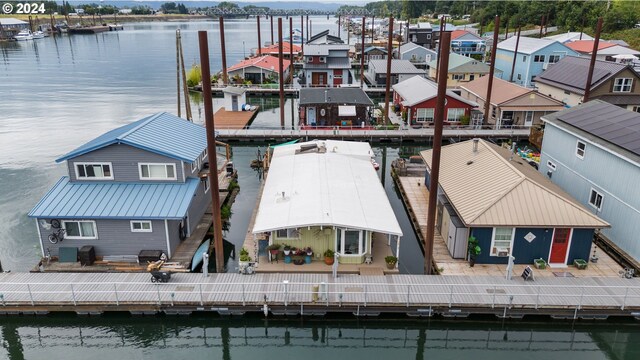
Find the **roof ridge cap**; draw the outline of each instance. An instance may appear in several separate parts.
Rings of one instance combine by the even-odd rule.
[[[160,116],[167,113],[168,112],[160,112],[150,116],[147,120],[138,125],[121,135],[116,137],[117,140],[121,140],[136,131],[150,123],[152,121],[156,119]]]

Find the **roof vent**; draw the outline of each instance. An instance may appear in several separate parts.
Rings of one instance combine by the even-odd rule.
[[[473,141],[473,153],[476,154],[478,153],[478,148],[479,138],[475,138],[471,141]]]

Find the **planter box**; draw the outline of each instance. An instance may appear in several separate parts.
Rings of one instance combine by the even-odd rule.
[[[586,269],[588,264],[585,260],[581,259],[575,259],[574,261],[574,265],[577,269],[582,270]]]
[[[542,259],[537,259],[535,260],[534,261],[534,266],[538,269],[546,269],[546,262]]]

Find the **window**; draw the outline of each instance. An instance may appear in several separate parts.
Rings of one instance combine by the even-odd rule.
[[[545,60],[545,55],[535,55],[534,58],[534,62],[541,63],[543,63]]]
[[[294,239],[299,238],[299,234],[297,230],[295,229],[281,229],[276,231],[276,236],[279,238],[283,238]]]
[[[493,233],[491,245],[491,249],[490,256],[508,256],[511,252],[512,245],[515,231],[515,228],[494,228]]]
[[[589,202],[590,205],[599,211],[600,211],[602,207],[603,195],[597,191],[592,188],[590,193]]]
[[[204,193],[207,193],[209,190],[210,186],[209,181],[209,176],[205,177],[203,181]]]
[[[586,145],[584,142],[578,141],[577,140],[576,149],[576,155],[578,158],[583,159],[585,154],[586,149]]]
[[[640,106],[633,106],[632,111],[640,113]]]
[[[517,74],[517,80],[521,80],[522,79],[521,74]]]
[[[75,163],[76,173],[76,178],[84,180],[92,180],[113,179],[113,175],[111,169],[111,163]]]
[[[416,121],[419,122],[423,122],[427,121],[432,122],[434,121],[434,108],[418,108],[420,109],[416,109]]]
[[[191,163],[191,169],[192,173],[196,171],[196,168],[197,170],[199,166],[198,165],[198,160],[197,160]]]
[[[523,56],[522,59],[523,62],[526,62],[527,57],[525,56]]]
[[[207,149],[206,147],[202,153],[200,158],[203,163],[205,159],[206,159],[208,154]]]
[[[431,34],[427,34],[426,36],[427,37],[425,38],[430,40],[431,38]]]
[[[152,225],[151,221],[131,221],[130,224],[131,228],[131,232],[152,232]]]
[[[452,77],[453,75],[453,80],[464,80],[465,78],[465,74],[453,74]]]
[[[548,162],[547,160],[547,166],[550,170],[555,171],[557,167],[556,168],[556,164],[549,160]]]
[[[97,239],[96,225],[94,221],[77,221],[74,220],[70,221],[63,221],[62,225],[66,232],[65,237],[67,239]]]
[[[338,252],[342,255],[361,255],[365,253],[365,250],[363,244],[363,235],[364,231],[356,230],[352,230],[342,229],[338,232],[337,247]]]
[[[560,55],[550,55],[549,57],[549,61],[547,61],[551,64],[557,63],[560,59]]]
[[[631,91],[632,83],[633,79],[631,78],[616,78],[614,84],[613,91],[616,92],[629,92]]]
[[[325,57],[319,57],[319,61],[322,63],[324,63],[326,59]]]
[[[566,90],[564,90],[564,94],[569,95],[571,95],[571,92]]]
[[[139,164],[140,180],[176,180],[175,165],[176,164],[141,163]]]
[[[448,111],[447,117],[447,121],[459,121],[460,117],[462,117],[465,113],[465,109],[463,108],[449,108]]]

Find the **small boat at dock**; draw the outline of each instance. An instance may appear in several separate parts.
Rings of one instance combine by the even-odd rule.
[[[32,34],[34,40],[35,39],[40,39],[45,37],[46,36],[44,32],[40,31],[37,31]]]
[[[21,41],[32,40],[35,38],[30,30],[23,30],[14,36],[14,39],[17,41]]]
[[[196,251],[192,259],[191,266],[191,271],[193,272],[203,261],[203,256],[208,250],[210,242],[209,238],[201,244]]]

